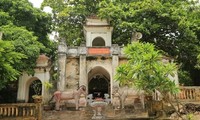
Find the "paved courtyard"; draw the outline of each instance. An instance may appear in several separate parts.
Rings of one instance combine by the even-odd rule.
[[[85,107],[87,108],[79,108],[81,109],[77,111],[73,108],[68,108],[64,110],[60,111],[50,110],[52,111],[43,111],[43,120],[91,120],[93,115],[93,112],[91,108],[89,107]],[[130,112],[130,114],[126,112],[126,114],[125,115],[125,111],[120,111],[109,109],[110,110],[106,109],[108,110],[104,110],[103,115],[104,113],[105,119],[112,120],[133,120],[134,117],[136,117],[135,114],[134,114]],[[138,117],[137,115],[137,120],[141,120],[139,119],[146,120],[150,120],[144,117],[147,116],[146,113],[140,113]]]
[[[91,119],[91,115],[87,114],[86,114],[85,110],[81,110],[77,111],[73,110],[68,110],[56,111],[52,110],[54,111],[47,111],[43,112],[43,120],[89,120],[90,117]]]
[[[87,108],[80,108],[80,110],[76,111],[75,108],[68,108],[61,111],[49,110],[51,111],[43,111],[43,119],[41,120],[91,120],[93,115],[93,112],[91,108],[89,107],[85,107]],[[110,109],[105,109],[103,115],[104,113],[104,115],[106,120],[154,120],[153,118],[151,119],[147,117],[147,113],[145,112],[138,111],[134,111],[128,110],[129,111],[121,110],[123,111],[118,110],[114,110],[109,108]],[[192,120],[200,120],[200,113],[196,113],[192,115]],[[183,117],[185,118],[188,117],[184,115]],[[161,118],[160,120],[162,120]],[[173,120],[172,118],[171,120]],[[179,120],[181,120],[180,118]]]

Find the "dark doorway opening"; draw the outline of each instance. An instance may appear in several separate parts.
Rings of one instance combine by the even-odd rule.
[[[33,98],[31,97],[34,95],[41,95],[42,93],[42,84],[40,80],[38,79],[39,80],[35,80],[30,84],[29,89],[29,97],[28,102],[30,103],[34,102]]]
[[[103,38],[99,37],[98,37],[94,39],[92,43],[92,46],[105,46],[105,42]]]
[[[93,94],[93,98],[104,98],[104,94],[107,93],[108,95],[109,91],[109,82],[105,77],[98,75],[95,76],[90,80],[88,88],[89,88],[89,94]]]

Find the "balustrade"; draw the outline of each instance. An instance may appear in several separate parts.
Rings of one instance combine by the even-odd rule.
[[[179,101],[188,102],[200,102],[200,86],[180,86],[180,91],[179,93],[175,95],[175,98],[179,100]],[[158,101],[162,99],[162,95],[157,91],[155,91],[155,93],[153,95],[153,99]],[[170,99],[172,99],[173,101],[174,97],[174,96],[169,95]]]
[[[188,101],[192,102],[195,101],[193,102],[200,101],[200,87],[198,86],[180,86],[180,91],[177,95],[176,98],[182,101]]]
[[[0,104],[0,119],[13,118],[21,120],[25,119],[25,118],[30,120],[35,119],[41,120],[41,108],[40,104],[30,103],[15,103],[13,104]]]

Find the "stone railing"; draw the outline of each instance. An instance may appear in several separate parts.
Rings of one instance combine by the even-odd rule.
[[[169,97],[169,99],[173,100],[178,99],[179,101],[186,102],[200,102],[200,86],[180,86],[180,91],[177,95],[173,96],[171,95],[167,96]],[[153,100],[158,101],[162,100],[162,96],[157,90],[153,95]]]
[[[200,86],[180,86],[180,90],[179,94],[177,94],[176,98],[181,101],[188,102],[198,102],[199,101],[200,103]]]
[[[0,104],[0,119],[12,119],[12,118],[16,120],[25,120],[23,119],[29,120],[33,120],[38,119],[36,120],[41,120],[42,115],[41,110],[41,104],[39,103],[14,103],[12,104]]]

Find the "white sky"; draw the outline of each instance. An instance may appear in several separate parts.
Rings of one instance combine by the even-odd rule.
[[[44,0],[27,0],[32,3],[34,7],[39,8],[40,8],[41,4],[43,1]],[[44,10],[42,10],[48,13],[51,13],[52,9],[49,7],[44,7]],[[51,40],[54,40],[54,36],[55,34],[53,31],[49,36]]]
[[[43,1],[44,0],[27,0],[32,3],[34,7],[39,8],[40,8],[41,4]],[[44,10],[43,11],[50,13],[51,13],[51,8],[49,7],[44,7]]]
[[[44,0],[27,0],[32,3],[33,3],[33,6],[39,8],[41,4],[43,1]]]

